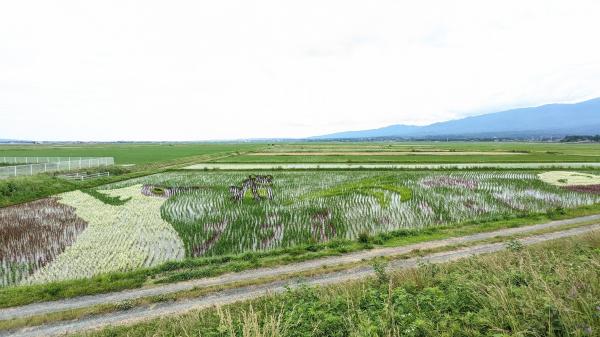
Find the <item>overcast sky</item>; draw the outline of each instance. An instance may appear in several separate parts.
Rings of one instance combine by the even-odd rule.
[[[340,131],[380,127],[392,124],[424,124],[504,109],[556,102],[572,102],[600,96],[600,1],[503,0],[499,1],[405,1],[351,0],[253,1],[249,0],[187,1],[86,1],[14,0],[0,3],[0,138],[47,140],[195,140],[261,137],[300,137]]]

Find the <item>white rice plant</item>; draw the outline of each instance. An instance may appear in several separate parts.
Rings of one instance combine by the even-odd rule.
[[[105,204],[87,194],[77,191],[60,194],[61,202],[76,208],[77,215],[88,222],[88,226],[74,244],[70,246],[51,263],[36,272],[24,282],[35,283],[90,277],[101,273],[131,270],[136,268],[153,266],[171,260],[179,260],[184,258],[183,243],[172,226],[161,218],[160,211],[163,200],[141,195],[139,184],[130,187],[110,191],[111,195],[133,199],[121,206],[113,206]]]

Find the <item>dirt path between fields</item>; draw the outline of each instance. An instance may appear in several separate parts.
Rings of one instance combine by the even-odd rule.
[[[237,282],[307,271],[328,266],[358,262],[362,260],[383,256],[390,256],[406,254],[416,250],[424,250],[459,244],[463,244],[498,237],[504,237],[585,222],[600,221],[600,214],[557,221],[540,224],[515,228],[510,228],[464,236],[388,248],[381,248],[316,259],[269,268],[262,268],[226,274],[215,277],[199,279],[138,289],[134,289],[117,292],[72,298],[63,300],[38,303],[10,308],[0,309],[0,320],[5,320],[93,306],[173,293],[203,287],[228,284]]]
[[[52,336],[61,335],[117,325],[130,324],[156,318],[179,314],[216,305],[223,305],[255,298],[266,295],[280,293],[300,285],[319,286],[354,280],[374,275],[372,268],[368,266],[351,269],[299,280],[278,281],[262,285],[237,288],[220,292],[197,298],[168,303],[162,303],[148,307],[136,308],[131,310],[94,316],[75,321],[61,322],[18,330],[10,333],[0,331],[0,336],[18,336],[22,337],[37,336]],[[482,244],[445,252],[436,253],[417,258],[402,260],[396,260],[390,263],[388,267],[390,271],[414,267],[422,263],[440,263],[452,261],[476,255],[500,251],[506,248],[506,242]],[[596,224],[555,232],[527,237],[519,240],[524,245],[529,245],[551,240],[589,233],[596,230],[600,230],[600,224]]]

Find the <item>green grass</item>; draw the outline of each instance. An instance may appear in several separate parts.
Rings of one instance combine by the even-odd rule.
[[[565,210],[561,213],[537,214],[526,217],[505,219],[481,223],[473,223],[460,226],[431,228],[419,230],[408,230],[396,231],[369,237],[367,243],[361,243],[357,241],[335,240],[327,243],[302,245],[291,248],[260,252],[250,252],[243,254],[198,258],[169,262],[153,268],[141,269],[129,272],[105,274],[86,279],[65,281],[38,285],[14,286],[0,289],[0,308],[10,307],[45,301],[58,300],[80,296],[98,294],[136,288],[151,284],[163,284],[219,275],[230,272],[236,272],[259,267],[268,267],[303,261],[321,257],[337,255],[377,247],[401,246],[421,242],[466,235],[506,228],[542,223],[553,220],[600,213],[600,204],[576,209]]]
[[[2,207],[29,201],[42,197],[48,196],[71,190],[75,188],[75,184],[71,182],[48,175],[37,175],[30,177],[20,177],[8,179],[0,179],[0,207]]]
[[[416,269],[387,274],[380,263],[376,265],[377,277],[368,280],[348,282],[325,288],[302,287],[285,293],[236,304],[202,310],[179,316],[156,319],[131,326],[109,328],[99,331],[86,333],[85,336],[103,337],[108,336],[183,336],[191,334],[198,336],[469,336],[591,336],[600,331],[600,283],[593,280],[600,280],[600,233],[559,240],[524,248],[515,246],[504,252],[441,265],[425,265]]]
[[[107,195],[98,191],[94,189],[81,189],[81,191],[89,195],[106,204],[115,206],[119,206],[123,205],[128,202],[131,198],[131,197],[123,199],[119,197],[115,197]]]
[[[0,157],[7,156],[27,156],[31,157],[35,156],[44,157],[115,157],[115,164],[146,164],[160,162],[166,162],[181,158],[223,153],[233,153],[237,151],[241,152],[261,148],[265,145],[256,144],[212,143],[186,144],[127,144],[107,143],[105,144],[79,144],[57,145],[0,145]]]
[[[3,207],[26,202],[78,189],[84,190],[109,183],[141,176],[149,173],[142,171],[133,171],[135,172],[126,173],[122,175],[114,175],[97,179],[81,181],[71,181],[47,174],[42,174],[31,176],[26,176],[7,179],[0,179],[0,207]]]

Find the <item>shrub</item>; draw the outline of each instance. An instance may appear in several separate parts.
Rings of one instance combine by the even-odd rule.
[[[361,232],[358,237],[358,242],[364,244],[368,244],[371,240],[371,236],[366,232]]]

